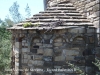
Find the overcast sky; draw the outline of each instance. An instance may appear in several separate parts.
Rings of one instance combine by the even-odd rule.
[[[28,2],[28,4],[31,10],[31,14],[33,15],[39,13],[39,11],[43,11],[44,10],[43,5],[43,0],[0,0],[0,18],[3,20],[8,14],[10,17],[9,12],[10,5],[11,7],[13,4],[13,2],[18,1],[16,2],[20,5],[20,9],[19,9],[21,14],[24,16],[25,14],[25,8]]]

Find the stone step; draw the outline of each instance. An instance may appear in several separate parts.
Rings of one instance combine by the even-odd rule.
[[[32,15],[35,16],[71,16],[69,17],[74,16],[83,16],[79,13],[66,13],[62,12],[64,13],[48,13],[38,14]]]
[[[67,23],[69,22],[64,22],[62,26],[83,26],[88,25],[89,26],[93,26],[93,24],[89,22],[87,23],[81,23],[83,22],[79,23],[76,23],[72,22],[74,23],[71,22]],[[39,23],[38,24],[41,26],[48,26],[49,23],[50,25],[50,22],[41,22]],[[21,26],[25,23],[21,23],[16,25]],[[35,21],[35,23],[30,23],[33,25],[37,24]],[[52,23],[52,22],[51,21],[51,23]],[[49,26],[49,28],[50,28],[50,27]]]
[[[80,13],[77,11],[69,10],[59,11],[61,10],[52,11],[46,10],[48,11],[42,11],[38,13]]]
[[[43,19],[36,20],[30,19],[31,20],[26,20],[26,22],[31,22],[33,23],[38,22],[36,23],[43,22],[54,22],[59,21],[59,20],[59,19]],[[60,19],[62,22],[68,22],[66,23],[75,22],[79,23],[84,22],[82,23],[86,22],[89,22],[89,20],[85,19]]]
[[[61,4],[55,5],[52,7],[57,6],[64,6],[69,7],[73,7],[73,4],[71,3],[67,3],[65,4]]]
[[[52,19],[56,18],[65,19],[70,19],[70,16],[35,16],[28,19],[46,19],[51,18]],[[71,18],[76,19],[88,19],[81,16],[71,16]]]
[[[76,10],[76,8],[74,7],[49,7],[45,10]]]

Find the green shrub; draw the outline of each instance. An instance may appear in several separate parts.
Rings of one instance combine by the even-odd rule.
[[[29,27],[33,26],[32,25],[32,23],[30,22],[26,22],[28,23],[23,24],[24,28]]]

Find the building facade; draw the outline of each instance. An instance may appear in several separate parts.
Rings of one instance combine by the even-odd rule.
[[[94,49],[98,46],[98,41],[96,31],[97,29],[93,23],[78,11],[77,10],[77,9],[72,2],[73,1],[63,0],[64,1],[60,0],[62,2],[54,3],[55,2],[50,3],[51,1],[48,0],[47,3],[47,8],[46,10],[41,12],[38,14],[33,15],[33,17],[29,18],[28,18],[23,22],[17,24],[10,28],[7,29],[12,32],[12,48],[12,67],[14,70],[12,71],[12,75],[77,75],[83,73],[85,74],[86,73],[89,75],[94,75],[96,74],[95,69],[97,69],[99,68],[95,67],[97,68],[94,68],[92,61],[93,63],[95,59],[95,53]],[[81,72],[73,68],[70,64],[76,65],[76,67],[81,67],[79,68],[83,71]],[[57,69],[60,71],[54,70],[52,69]],[[51,0],[53,1],[55,0]]]

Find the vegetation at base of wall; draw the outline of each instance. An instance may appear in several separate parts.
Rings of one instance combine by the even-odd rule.
[[[65,63],[69,64],[67,65],[76,70],[75,72],[79,74],[77,75],[85,75],[85,73],[77,66],[68,62]]]
[[[95,60],[95,62],[91,62],[99,68],[100,71],[100,59],[99,61],[96,57]]]

